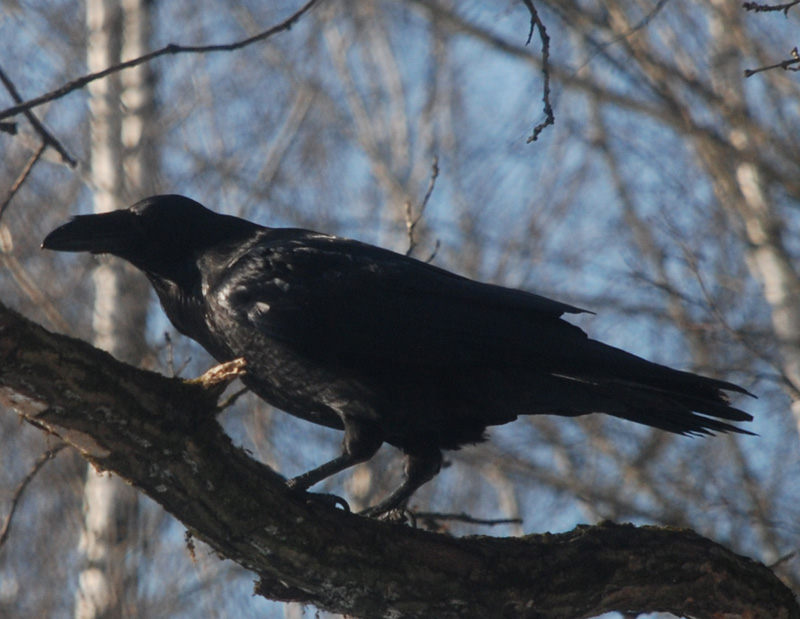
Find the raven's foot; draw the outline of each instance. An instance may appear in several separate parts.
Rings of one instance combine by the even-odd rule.
[[[198,378],[188,380],[187,382],[198,384],[206,390],[213,390],[221,394],[226,389],[229,384],[246,373],[247,361],[241,357],[218,365],[211,368]]]
[[[311,493],[305,492],[307,503],[312,504],[314,503],[321,504],[335,508],[340,508],[347,513],[351,513],[350,507],[346,500],[340,496],[328,493]]]
[[[298,494],[303,494],[308,503],[313,503],[320,504],[335,508],[340,508],[346,512],[351,513],[350,507],[346,500],[336,495],[328,493],[313,493],[307,492],[305,488],[296,483],[296,478],[288,479],[286,483],[288,488]]]
[[[210,413],[216,415],[233,402],[244,390],[228,398],[226,402],[219,404],[219,400],[225,390],[233,381],[246,373],[246,362],[244,358],[239,358],[220,364],[210,369],[198,378],[185,380],[185,384],[201,387],[200,393],[200,404]]]

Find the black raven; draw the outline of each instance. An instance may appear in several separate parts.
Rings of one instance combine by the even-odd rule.
[[[200,343],[219,363],[242,357],[248,362],[244,384],[270,404],[300,418],[345,432],[341,456],[287,482],[292,487],[305,490],[327,477],[372,457],[384,441],[405,453],[405,480],[388,498],[365,513],[376,517],[402,506],[415,490],[439,473],[443,451],[486,440],[486,427],[511,422],[519,415],[544,414],[575,416],[600,412],[679,434],[711,434],[715,431],[751,434],[725,421],[750,421],[752,416],[731,406],[723,391],[748,393],[738,385],[664,367],[589,338],[583,331],[560,317],[586,311],[531,293],[473,281],[412,258],[360,242],[307,230],[267,228],[236,217],[217,214],[185,196],[167,195],[148,198],[125,210],[77,217],[50,233],[43,242],[44,249],[112,254],[130,262],[148,277],[175,328]]]

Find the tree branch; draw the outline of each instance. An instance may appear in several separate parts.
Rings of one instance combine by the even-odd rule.
[[[12,523],[16,510],[23,495],[28,486],[47,462],[53,459],[67,444],[61,443],[53,448],[48,450],[38,458],[31,469],[13,492],[9,511],[0,529],[0,550],[8,538]]]
[[[10,188],[6,198],[0,205],[0,221],[6,210],[17,193],[29,176],[35,164],[39,161],[45,150],[47,144],[44,140],[30,159]]]
[[[284,21],[256,35],[233,43],[201,46],[186,46],[174,44],[170,44],[160,49],[130,60],[114,65],[103,70],[80,77],[50,92],[0,112],[0,120],[22,113],[53,100],[61,98],[72,92],[80,89],[92,82],[110,75],[148,62],[161,56],[189,53],[209,53],[238,50],[249,45],[266,39],[280,32],[290,30],[299,19],[316,5],[320,0],[309,0],[306,4]]]
[[[800,53],[796,47],[791,50],[791,58],[787,59],[775,64],[757,68],[758,69],[744,69],[744,77],[748,78],[758,73],[775,69],[782,69],[788,71],[799,71],[800,69],[797,65],[800,64]]]
[[[73,158],[62,144],[52,135],[38,118],[28,109],[21,110],[42,139],[44,146],[51,146],[59,153],[63,161],[73,168],[77,167],[77,161]],[[0,82],[4,85],[11,96],[16,103],[22,104],[22,98],[13,83],[3,70],[0,67]]]
[[[557,619],[591,617],[614,609],[629,612],[664,611],[701,618],[734,617],[799,619],[800,611],[791,592],[763,565],[739,556],[689,531],[609,524],[578,528],[570,533],[503,539],[486,537],[458,539],[367,519],[327,507],[288,490],[282,478],[232,443],[215,420],[219,385],[169,378],[128,366],[86,343],[50,332],[0,305],[0,403],[16,412],[26,421],[69,442],[98,468],[112,471],[146,493],[186,525],[192,537],[203,540],[222,555],[255,572],[260,580],[255,592],[271,599],[297,601],[351,616],[436,617],[512,616]]]
[[[415,237],[416,228],[421,221],[433,192],[439,173],[438,156],[434,156],[431,167],[431,174],[429,184],[420,207],[415,217],[412,212],[412,205],[410,200],[405,203],[405,218],[408,241],[408,247],[405,256],[411,256],[416,248],[417,244]],[[433,256],[426,261],[430,262]]]
[[[532,0],[522,0],[530,12],[531,18],[530,29],[526,45],[530,43],[534,31],[534,27],[538,29],[542,46],[542,71],[544,83],[543,84],[543,109],[545,116],[545,120],[540,123],[534,128],[532,133],[527,140],[527,144],[537,140],[542,131],[547,127],[555,123],[555,118],[552,106],[550,100],[550,69],[549,65],[550,51],[550,38],[543,23],[540,18]]]
[[[770,5],[762,4],[755,2],[744,2],[743,7],[746,11],[759,12],[783,12],[788,18],[788,13],[791,8],[799,4],[800,4],[800,0],[793,0],[784,4]]]

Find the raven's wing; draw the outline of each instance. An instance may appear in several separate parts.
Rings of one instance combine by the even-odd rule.
[[[271,230],[231,263],[214,294],[225,296],[225,304],[247,318],[263,335],[314,354],[337,358],[346,363],[411,363],[423,366],[485,364],[546,363],[557,348],[566,349],[587,338],[581,329],[560,319],[563,313],[579,313],[586,310],[530,293],[476,282],[406,256],[359,242],[300,230]]]
[[[730,406],[722,390],[748,393],[734,384],[668,368],[588,338],[582,330],[560,318],[564,314],[586,311],[535,294],[472,281],[400,254],[350,240],[299,230],[268,230],[230,262],[212,294],[242,321],[249,323],[259,337],[267,337],[326,367],[350,368],[360,375],[391,377],[414,377],[425,382],[438,378],[461,396],[463,406],[510,411],[508,415],[498,413],[485,423],[504,423],[516,414],[542,412],[568,415],[603,412],[679,433],[739,430],[719,420],[697,415],[692,411],[728,420],[750,420],[751,416]]]

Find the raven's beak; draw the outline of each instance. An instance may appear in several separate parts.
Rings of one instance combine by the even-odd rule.
[[[43,249],[72,252],[110,253],[119,256],[126,256],[139,247],[141,238],[140,225],[135,215],[126,209],[101,214],[78,216],[48,234],[41,245]]]

